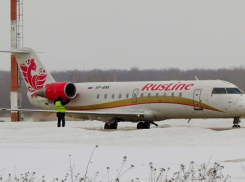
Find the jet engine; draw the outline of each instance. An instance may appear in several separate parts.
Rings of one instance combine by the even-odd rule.
[[[68,97],[70,98],[74,98],[76,95],[76,87],[73,83],[67,82],[54,82],[56,83],[51,83],[46,85],[45,87],[35,91],[38,96],[44,97],[51,101],[55,101],[58,96],[60,96],[62,99],[64,101],[68,99]]]

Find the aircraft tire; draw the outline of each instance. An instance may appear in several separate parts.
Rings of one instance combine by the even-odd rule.
[[[150,129],[150,122],[144,122],[144,129]]]
[[[115,122],[112,124],[105,123],[104,128],[105,129],[117,129],[118,124],[116,123],[118,122]]]
[[[114,123],[109,125],[110,129],[117,129],[118,124],[119,123],[115,122]]]
[[[106,124],[105,122],[104,129],[110,129],[110,126],[107,122]]]
[[[139,122],[137,125],[137,129],[144,129],[144,123],[143,122]]]
[[[142,123],[144,122],[139,122],[137,125],[137,129],[150,129],[150,124],[151,123],[147,122]]]

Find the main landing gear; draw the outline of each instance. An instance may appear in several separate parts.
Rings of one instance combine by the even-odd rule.
[[[150,129],[150,122],[144,121],[146,122],[139,122],[137,125],[137,129]]]
[[[112,120],[108,122],[105,123],[104,128],[105,129],[117,129],[118,123],[119,122],[124,120],[122,119],[116,118],[114,121]]]
[[[150,125],[152,124],[158,127],[158,124],[157,124],[152,121],[146,121],[142,122],[142,121],[137,124],[137,129],[150,129]],[[105,130],[112,129],[117,129],[118,123],[118,122],[123,121],[119,119],[115,119],[114,123],[113,121],[107,122],[105,123],[104,128]]]
[[[233,126],[231,127],[236,128],[238,128],[236,127],[240,128],[240,126],[241,125],[237,124],[241,122],[240,118],[234,118],[233,122]]]
[[[115,122],[111,124],[107,123],[105,123],[104,128],[105,129],[117,129],[118,124],[119,123]]]
[[[150,122],[146,121],[144,122],[139,122],[137,125],[137,129],[150,129],[150,124],[152,124],[156,126],[157,126],[159,125],[153,122],[154,121]]]

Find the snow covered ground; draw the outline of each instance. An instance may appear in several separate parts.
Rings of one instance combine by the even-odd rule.
[[[65,175],[68,171],[70,166],[69,155],[71,155],[71,161],[75,165],[74,172],[84,174],[89,159],[95,146],[98,145],[92,158],[92,162],[89,166],[89,176],[93,177],[96,171],[100,172],[97,181],[108,181],[107,167],[110,167],[109,177],[113,182],[122,163],[123,156],[127,156],[127,161],[123,170],[126,170],[132,163],[135,167],[127,172],[122,176],[121,181],[130,181],[133,179],[139,178],[141,182],[148,181],[150,172],[149,167],[149,162],[152,162],[157,169],[170,167],[172,173],[178,171],[181,163],[188,167],[191,160],[199,164],[206,163],[206,165],[211,157],[210,163],[218,162],[225,166],[223,173],[231,175],[231,179],[236,182],[245,181],[245,173],[240,165],[245,165],[245,128],[232,129],[232,119],[192,120],[188,125],[186,120],[171,120],[159,122],[159,127],[152,126],[150,130],[136,130],[136,124],[132,123],[119,123],[118,130],[114,130],[106,131],[102,129],[104,124],[96,121],[68,121],[65,128],[56,128],[56,122],[21,122],[17,123],[5,122],[0,122],[0,170],[4,169],[0,173],[7,177],[8,173],[14,173],[18,174],[22,173],[35,171],[38,178],[45,174],[45,181],[50,181],[54,178],[64,179]],[[242,121],[241,126],[245,126]]]

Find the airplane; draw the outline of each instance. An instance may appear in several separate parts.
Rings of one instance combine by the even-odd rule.
[[[1,52],[12,53],[16,58],[18,65],[23,77],[28,90],[27,95],[30,103],[41,109],[11,109],[1,108],[1,110],[14,111],[48,112],[52,113],[56,112],[53,102],[59,95],[64,100],[71,98],[71,102],[66,107],[66,115],[76,118],[87,120],[97,120],[105,122],[104,129],[117,129],[118,123],[128,121],[137,123],[137,129],[149,129],[151,124],[158,125],[154,122],[170,119],[188,119],[188,123],[192,119],[225,118],[233,118],[233,127],[240,127],[241,118],[245,118],[245,95],[237,86],[229,82],[221,80],[184,80],[162,81],[115,82],[96,82],[72,83],[67,81],[61,82],[55,82],[52,76],[40,61],[35,51],[30,48],[25,47],[17,50],[7,51],[0,51]]]

